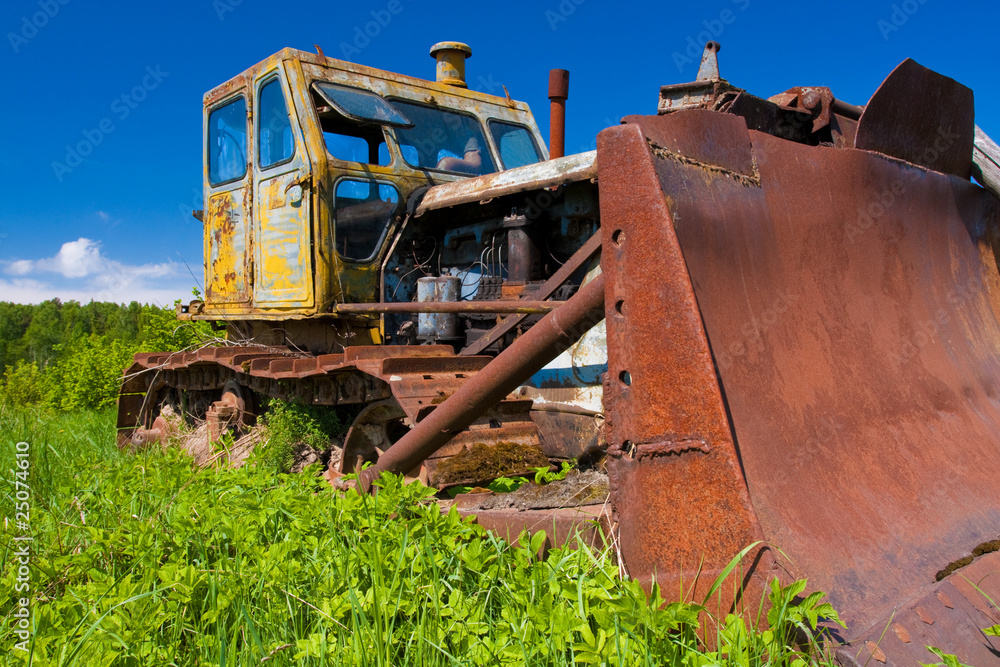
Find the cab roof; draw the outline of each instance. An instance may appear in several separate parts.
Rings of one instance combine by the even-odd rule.
[[[459,87],[379,69],[292,48],[284,48],[224,83],[219,85],[205,93],[203,100],[205,106],[213,105],[237,90],[245,87],[261,72],[272,68],[280,62],[295,61],[385,82],[391,85],[435,95],[450,96],[507,108],[520,112],[531,113],[528,104],[510,99]]]

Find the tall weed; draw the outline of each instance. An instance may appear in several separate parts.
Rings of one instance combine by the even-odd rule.
[[[556,548],[542,556],[543,533],[512,547],[452,511],[443,513],[427,487],[384,476],[377,496],[336,493],[314,474],[285,475],[257,462],[238,469],[194,469],[189,458],[177,451],[153,449],[129,455],[116,450],[112,411],[69,415],[0,406],[0,459],[14,460],[15,443],[26,440],[31,446],[32,618],[31,665],[82,665],[643,665],[765,664],[756,655],[724,647],[707,654],[697,638],[700,606],[664,603],[655,590],[650,598],[636,581],[622,580],[610,553]],[[11,524],[3,524],[0,534],[0,609],[11,610],[17,597]],[[765,643],[770,664],[790,664],[807,654],[789,651],[783,642]],[[13,491],[8,482],[0,498],[2,516],[13,516]],[[15,644],[10,617],[0,623],[0,646]],[[17,664],[27,664],[27,654],[7,652]]]
[[[343,438],[352,419],[342,419],[340,410],[323,406],[316,407],[272,399],[267,404],[263,417],[263,421],[267,429],[267,442],[258,454],[257,459],[261,464],[281,472],[287,472],[292,464],[295,449],[306,446],[324,454],[330,450],[332,438]]]

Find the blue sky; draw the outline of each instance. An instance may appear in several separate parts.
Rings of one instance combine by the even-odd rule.
[[[50,298],[169,303],[190,297],[191,287],[202,282],[202,228],[189,211],[201,207],[201,99],[204,92],[286,46],[310,50],[318,43],[328,55],[429,79],[435,75],[428,48],[437,41],[460,39],[473,47],[466,74],[472,88],[501,94],[500,83],[531,106],[544,133],[548,128],[547,71],[555,66],[571,70],[566,143],[568,153],[594,149],[596,133],[630,113],[655,113],[659,85],[692,80],[707,36],[721,42],[720,67],[728,81],[764,98],[797,85],[826,85],[841,99],[862,105],[897,63],[908,57],[970,86],[976,93],[977,124],[1000,139],[1000,76],[990,35],[1000,22],[997,3],[932,0],[845,0],[839,3],[793,3],[746,0],[623,3],[604,0],[550,0],[488,4],[390,0],[281,3],[270,0],[183,0],[172,2],[96,2],[92,0],[5,0],[0,11],[0,60],[6,77],[0,119],[7,132],[0,158],[0,300],[34,302]],[[67,149],[83,142],[93,147],[86,157],[67,156]]]

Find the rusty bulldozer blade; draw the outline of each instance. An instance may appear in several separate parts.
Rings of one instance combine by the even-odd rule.
[[[805,146],[747,129],[742,118],[692,109],[658,117],[632,118],[632,124],[604,130],[598,141],[608,318],[609,368],[605,384],[613,503],[625,561],[633,577],[656,578],[668,593],[703,570],[718,571],[744,545],[762,539],[788,558],[762,555],[747,566],[753,575],[807,577],[811,588],[825,591],[848,625],[839,659],[864,664],[866,641],[891,665],[933,660],[923,645],[935,645],[974,665],[996,662],[1000,641],[977,632],[1000,618],[983,593],[1000,602],[1000,551],[1000,488],[1000,276],[996,260],[1000,230],[1000,201],[959,175],[940,173],[871,151]]]

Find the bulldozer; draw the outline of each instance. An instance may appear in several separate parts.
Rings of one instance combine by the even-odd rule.
[[[611,516],[568,508],[477,513],[482,524],[513,534],[531,525],[558,531],[598,518],[629,575],[658,588],[669,599],[697,599],[719,575],[734,581],[718,601],[723,612],[755,603],[768,581],[802,578],[827,594],[848,628],[829,631],[839,663],[901,665],[934,660],[930,645],[977,665],[1000,663],[1000,640],[981,631],[1000,620],[1000,149],[976,126],[972,90],[909,59],[893,70],[864,106],[846,103],[824,86],[803,86],[763,99],[720,77],[717,42],[706,46],[695,82],[661,86],[655,114],[627,116],[598,135],[596,151],[564,157],[564,113],[570,75],[562,69],[549,72],[552,124],[548,149],[527,104],[470,90],[464,82],[468,45],[445,41],[434,46],[436,81],[396,74],[293,49],[284,49],[204,95],[204,224],[205,298],[178,308],[180,320],[207,320],[226,332],[226,344],[178,353],[138,354],[123,376],[118,418],[120,443],[138,446],[167,437],[166,410],[208,423],[214,435],[252,422],[268,398],[356,410],[331,477],[352,475],[369,491],[383,472],[411,475],[436,488],[476,484],[599,452],[609,479]],[[735,573],[727,567],[740,552],[746,555]]]
[[[204,225],[205,299],[180,308],[181,320],[207,320],[226,330],[227,345],[182,355],[137,356],[119,402],[119,430],[135,443],[161,437],[166,424],[156,421],[163,406],[193,418],[207,420],[215,437],[237,422],[252,420],[264,398],[275,397],[317,406],[362,406],[347,436],[338,474],[350,474],[392,444],[395,435],[417,422],[540,316],[558,307],[599,264],[594,153],[552,162],[529,108],[521,102],[468,90],[464,81],[464,60],[472,51],[462,43],[435,44],[438,80],[429,82],[295,50],[282,51],[204,95],[204,210],[194,212]],[[530,416],[536,387],[525,387],[520,396],[499,403],[421,469],[424,481],[434,486],[484,481],[437,474],[436,462],[477,443],[503,444],[503,460],[523,461],[506,472],[523,473],[550,460],[570,460],[596,444],[600,378],[591,371],[588,385],[548,394],[548,430],[570,427],[579,434],[571,444],[549,437],[555,445],[543,453],[539,428]],[[467,186],[473,176],[483,179],[470,191]]]

